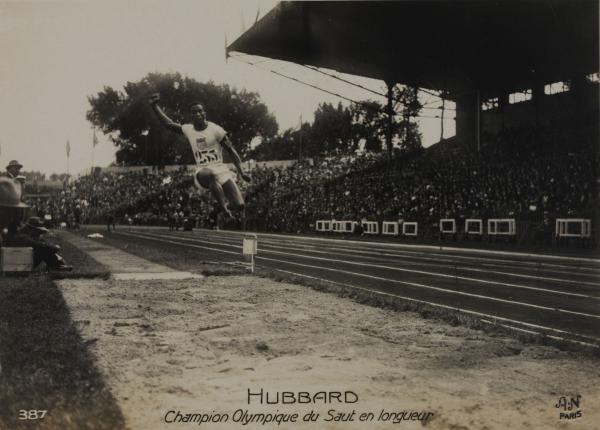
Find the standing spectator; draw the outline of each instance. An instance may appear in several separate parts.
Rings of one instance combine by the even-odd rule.
[[[21,169],[23,166],[16,160],[11,160],[6,167],[6,172],[1,175],[14,180],[16,184],[18,184],[21,196],[23,192],[24,187],[25,177],[20,174]]]
[[[7,172],[2,175],[13,179],[17,179],[20,175],[20,170],[21,170],[23,166],[16,160],[11,160],[6,167],[6,171]]]
[[[109,233],[111,230],[111,224],[114,232],[115,230],[116,232],[115,222],[115,218],[112,212],[108,212],[106,216],[106,220],[107,230]]]

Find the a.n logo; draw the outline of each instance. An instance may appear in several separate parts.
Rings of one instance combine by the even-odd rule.
[[[555,407],[558,409],[562,408],[563,411],[569,410],[569,411],[574,409],[575,408],[579,409],[580,405],[581,395],[577,395],[576,397],[570,397],[564,396],[560,397]]]
[[[574,397],[566,396],[561,396],[558,400],[554,407],[562,411],[559,414],[559,419],[563,420],[571,420],[579,418],[582,416],[582,412],[580,408],[581,395],[578,395]]]

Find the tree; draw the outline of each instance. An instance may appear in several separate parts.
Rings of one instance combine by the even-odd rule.
[[[298,130],[290,128],[282,133],[268,139],[264,139],[262,143],[249,153],[249,158],[259,161],[294,159],[298,158],[299,154],[299,144],[300,142]]]
[[[400,149],[409,149],[421,147],[422,136],[418,129],[418,124],[410,120],[417,117],[422,107],[418,99],[418,92],[417,88],[394,86],[392,94],[393,100],[394,120],[392,124],[392,142],[396,142]],[[386,138],[388,127],[388,117],[385,106],[380,102],[372,100],[367,100],[351,105],[353,141],[365,140],[365,150],[377,152],[381,151]]]
[[[232,88],[224,84],[218,85],[212,82],[202,83],[176,73],[163,74],[159,73],[151,73],[139,81],[126,83],[122,92],[106,86],[97,95],[87,97],[91,107],[85,117],[104,133],[109,135],[111,141],[118,147],[117,156],[118,164],[134,165],[145,164],[159,165],[193,163],[193,158],[189,145],[183,136],[177,136],[162,127],[150,109],[148,101],[151,94],[157,92],[161,93],[161,106],[172,119],[181,123],[187,122],[188,109],[191,104],[199,102],[203,104],[210,120],[222,126],[227,132],[236,150],[244,157],[248,154],[250,141],[259,134],[266,140],[277,134],[278,126],[274,116],[261,101],[258,94]]]
[[[321,103],[314,113],[314,120],[309,137],[305,146],[305,153],[309,155],[329,155],[337,153],[347,153],[351,151],[353,146],[352,135],[352,113],[349,108],[343,106],[340,101],[336,108],[333,104],[327,103]]]
[[[422,136],[418,129],[418,125],[410,119],[418,116],[423,106],[418,99],[418,88],[403,86],[405,87],[394,86],[393,95],[395,102],[394,108],[395,112],[401,116],[401,120],[398,125],[396,132],[400,148],[407,150],[419,148],[422,146]]]
[[[352,128],[353,140],[357,142],[364,140],[365,144],[365,150],[371,152],[380,152],[383,148],[382,142],[384,141],[387,127],[387,116],[384,112],[384,108],[382,104],[376,101],[368,100],[351,106],[352,122]]]

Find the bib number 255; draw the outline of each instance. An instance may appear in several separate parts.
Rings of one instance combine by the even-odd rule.
[[[196,152],[196,156],[197,164],[202,165],[208,164],[212,164],[218,161],[219,161],[218,156],[215,150],[213,149],[209,149],[211,150],[203,150]]]

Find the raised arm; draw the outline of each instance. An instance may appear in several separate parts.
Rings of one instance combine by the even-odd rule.
[[[150,100],[150,104],[157,117],[162,124],[167,128],[172,131],[179,134],[183,134],[183,132],[180,124],[177,123],[170,119],[158,105],[158,101],[160,100],[160,95],[157,93],[151,96]]]
[[[241,166],[242,162],[239,155],[233,146],[226,134],[221,141],[221,143],[226,150],[228,151],[232,158],[235,166],[238,172],[244,181],[248,182],[252,181],[251,180],[250,176],[243,171]]]

